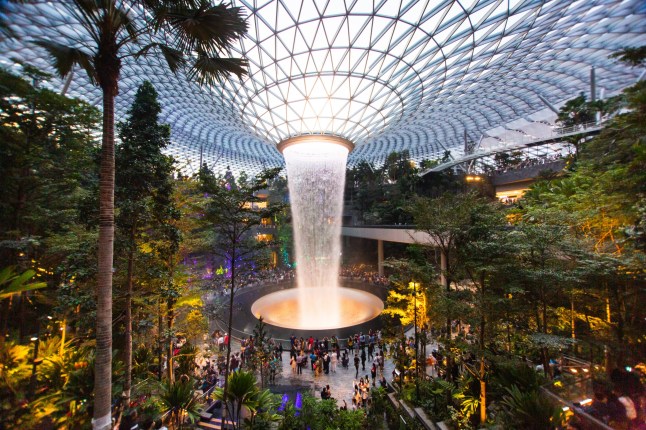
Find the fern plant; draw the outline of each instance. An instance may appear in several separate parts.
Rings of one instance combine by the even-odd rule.
[[[563,411],[557,406],[553,404],[537,390],[521,391],[515,384],[511,388],[507,388],[507,395],[504,396],[501,402],[502,412],[500,415],[500,423],[506,428],[533,430],[549,430],[558,428],[561,424],[563,420]]]

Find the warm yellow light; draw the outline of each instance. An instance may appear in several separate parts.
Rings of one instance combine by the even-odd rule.
[[[467,175],[465,178],[466,181],[469,182],[478,182],[482,180],[482,177],[475,175]]]

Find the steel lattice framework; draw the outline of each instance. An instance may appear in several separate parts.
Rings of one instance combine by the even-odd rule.
[[[227,166],[252,173],[265,166],[282,165],[283,159],[274,146],[286,138],[303,134],[333,134],[356,143],[349,162],[364,160],[380,163],[392,151],[408,150],[413,159],[436,158],[446,150],[461,153],[466,139],[483,144],[509,133],[537,136],[548,133],[555,118],[554,107],[590,88],[590,70],[594,65],[600,95],[612,95],[644,76],[644,70],[627,68],[607,58],[622,47],[646,45],[646,3],[642,0],[582,0],[578,1],[500,0],[303,0],[234,0],[234,4],[246,8],[250,31],[235,51],[250,60],[250,75],[242,81],[230,81],[220,88],[202,88],[170,72],[160,59],[127,60],[122,73],[117,108],[118,117],[125,113],[137,88],[145,78],[151,81],[159,92],[164,121],[171,124],[173,133],[172,153],[188,171],[195,168],[201,155],[217,171]],[[29,42],[34,39],[77,40],[81,32],[57,1],[3,7],[13,30],[24,37],[1,42],[0,60],[5,67],[15,67],[14,58],[48,68],[45,53]],[[80,73],[75,74],[69,93],[100,106],[100,92]]]

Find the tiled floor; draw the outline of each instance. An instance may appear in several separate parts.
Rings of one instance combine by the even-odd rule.
[[[318,376],[314,376],[314,371],[312,371],[309,362],[300,375],[293,372],[289,365],[290,355],[287,351],[283,353],[283,363],[282,370],[277,377],[275,385],[268,385],[265,387],[276,393],[286,393],[291,394],[295,391],[300,391],[309,390],[315,397],[320,398],[320,393],[323,388],[329,384],[332,398],[336,399],[339,406],[343,406],[343,399],[347,402],[348,408],[352,406],[353,384],[355,377],[355,368],[352,360],[347,369],[342,367],[339,362],[336,373],[330,370],[329,374],[322,373]],[[391,382],[394,365],[389,359],[386,359],[384,365],[384,373],[388,381]],[[359,366],[359,377],[363,377],[370,376],[370,369],[372,365],[372,361],[366,361],[366,366],[365,371]],[[376,383],[378,387],[380,376],[378,372]]]

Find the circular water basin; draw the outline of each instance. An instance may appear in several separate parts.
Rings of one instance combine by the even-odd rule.
[[[302,330],[325,330],[353,326],[375,319],[383,310],[384,306],[382,300],[368,292],[355,289],[339,287],[340,288],[293,288],[268,294],[255,301],[251,306],[251,312],[257,318],[261,317],[268,324],[280,327]]]

